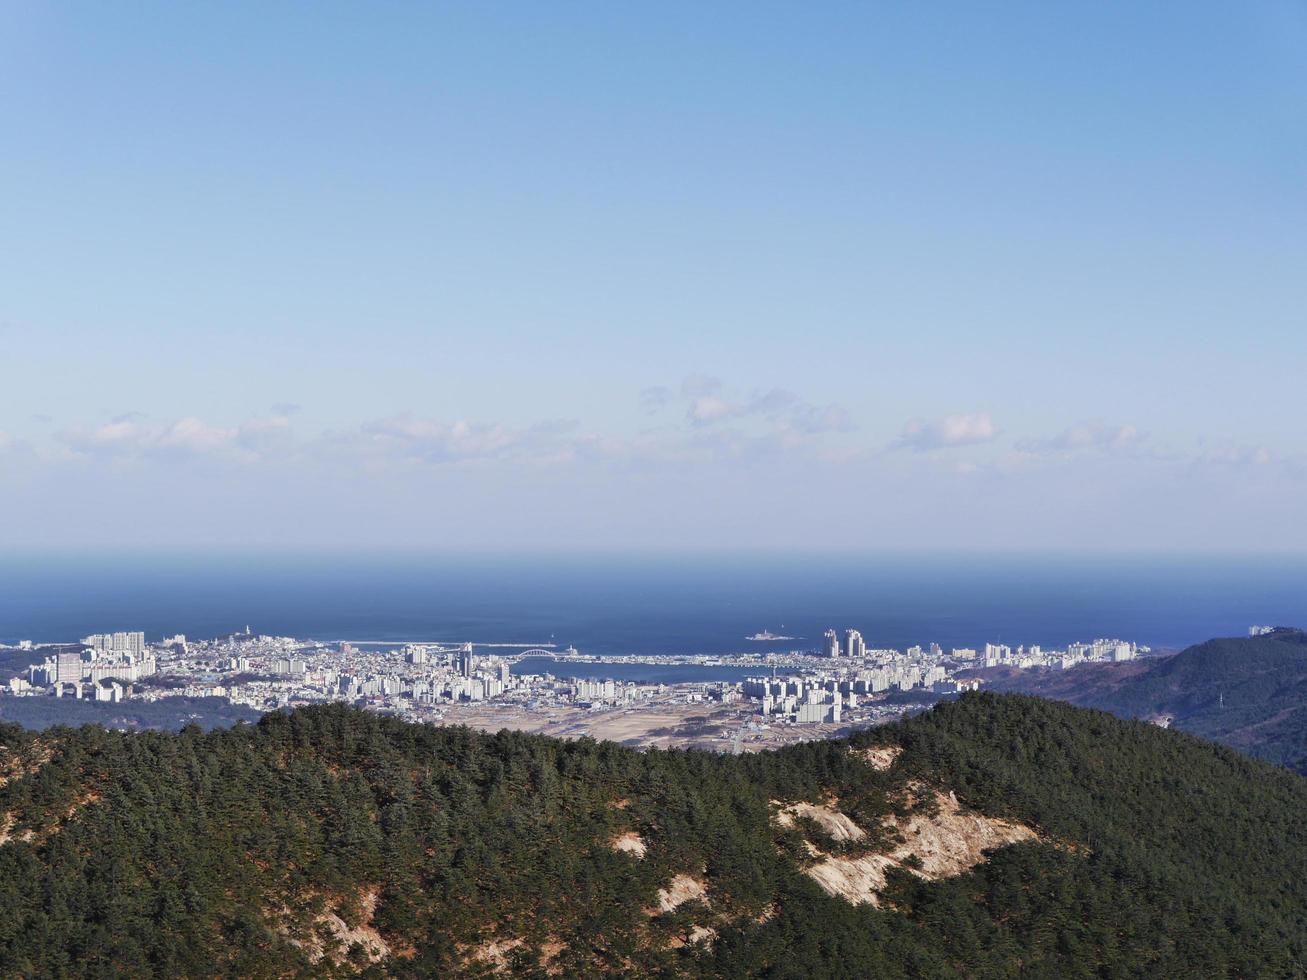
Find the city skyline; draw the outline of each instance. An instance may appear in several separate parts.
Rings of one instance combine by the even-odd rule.
[[[300,11],[237,3],[212,10],[16,7],[0,40],[0,118],[11,143],[0,174],[15,193],[0,229],[0,472],[0,539],[20,548],[376,548],[576,550],[815,549],[1307,550],[1307,447],[1292,379],[1307,366],[1307,201],[1303,125],[1307,14],[1288,2],[1167,9],[900,9],[834,4],[821,14],[779,7],[667,5],[654,14],[601,7],[362,11],[334,3]]]

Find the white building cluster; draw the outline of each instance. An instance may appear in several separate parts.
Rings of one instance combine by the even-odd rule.
[[[185,687],[142,691],[138,696],[155,699],[178,693],[196,697],[217,696],[262,710],[332,701],[343,701],[417,720],[439,719],[443,706],[491,701],[524,705],[573,704],[593,706],[630,703],[664,687],[634,685],[610,680],[565,680],[546,675],[517,675],[505,657],[475,654],[471,644],[454,647],[431,644],[411,644],[384,649],[237,633],[216,640],[191,642],[184,647],[174,645],[166,652],[163,669],[171,679],[187,678]]]
[[[119,701],[131,695],[131,685],[155,674],[157,670],[157,658],[145,645],[143,632],[94,634],[75,644],[53,646],[41,662],[29,665],[26,678],[20,675],[11,678],[7,686],[11,695],[51,695],[57,697],[87,698],[99,701]]]
[[[867,699],[884,693],[918,691],[944,695],[979,687],[983,681],[962,672],[999,667],[1064,669],[1086,661],[1117,662],[1133,659],[1150,648],[1116,639],[1098,639],[1088,643],[1072,643],[1064,650],[1046,650],[1037,645],[1012,647],[988,642],[982,649],[954,648],[948,654],[937,644],[910,647],[905,651],[868,648],[859,630],[847,629],[842,636],[830,628],[823,635],[819,654],[831,663],[829,668],[796,676],[747,678],[739,688],[743,696],[757,702],[759,713],[795,723],[839,722],[841,713]]]
[[[616,702],[619,697],[619,685],[612,679],[597,680],[591,679],[577,679],[573,685],[573,695],[577,700],[605,702]]]
[[[858,630],[850,628],[846,630],[842,642],[837,632],[833,629],[826,630],[823,637],[821,652],[824,657],[833,659],[838,658],[861,658],[866,656],[867,648],[864,639]]]
[[[1020,668],[1048,667],[1060,670],[1085,661],[1118,662],[1133,659],[1150,648],[1118,639],[1097,639],[1088,643],[1072,643],[1064,650],[1044,650],[1038,645],[1012,647],[1002,644],[987,643],[980,652],[973,648],[954,648],[947,657],[939,645],[932,642],[927,649],[914,645],[904,653],[894,650],[868,649],[860,632],[855,629],[846,630],[842,641],[835,630],[829,628],[824,634],[820,653],[824,658],[849,661],[871,659],[882,663],[902,659],[914,664],[950,661],[976,667],[1014,666]]]
[[[870,649],[858,629],[824,631],[818,671],[809,652],[772,655],[770,665],[754,655],[737,659],[755,669],[774,668],[772,676],[750,676],[744,681],[661,685],[514,673],[508,657],[477,654],[471,645],[330,643],[254,634],[246,630],[210,640],[190,641],[179,635],[149,646],[141,632],[94,634],[78,644],[32,647],[45,657],[0,691],[12,695],[46,695],[115,701],[130,697],[154,701],[174,696],[217,697],[263,710],[340,700],[415,720],[441,720],[448,705],[488,702],[534,711],[567,705],[601,711],[647,700],[732,703],[745,699],[755,702],[760,724],[846,724],[896,709],[895,693],[947,694],[977,687],[982,682],[970,672],[986,668],[1066,668],[1083,661],[1129,661],[1149,648],[1119,640],[1101,639],[1057,650],[989,643],[980,649],[956,648],[947,653],[936,643],[900,650]],[[730,667],[733,657],[703,657],[705,663]],[[574,660],[580,655],[570,648],[562,654]],[[777,677],[775,667],[792,672]]]
[[[136,632],[118,632],[110,634],[96,634],[83,638],[81,643],[90,648],[96,655],[123,655],[139,657],[145,652],[144,632]]]
[[[799,724],[840,722],[843,708],[857,707],[857,694],[850,691],[840,691],[838,683],[831,679],[804,677],[787,677],[783,678],[747,678],[740,688],[746,697],[760,701],[759,713],[765,716],[780,716],[784,719]]]

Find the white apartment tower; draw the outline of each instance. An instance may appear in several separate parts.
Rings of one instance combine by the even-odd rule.
[[[79,683],[83,676],[83,663],[80,651],[60,651],[55,661],[56,669],[56,679],[58,683]]]
[[[838,635],[834,629],[829,629],[825,631],[823,639],[823,656],[830,658],[840,657],[840,647]]]
[[[866,651],[866,647],[862,636],[859,631],[850,628],[846,631],[845,640],[845,656],[852,658],[864,658]]]
[[[118,632],[110,634],[95,634],[82,639],[83,644],[90,646],[97,653],[124,655],[134,659],[142,656],[145,649],[144,632],[136,631],[134,632]]]

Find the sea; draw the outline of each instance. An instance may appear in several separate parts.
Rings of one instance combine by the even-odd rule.
[[[98,631],[144,630],[150,640],[179,633],[198,639],[243,630],[325,640],[502,643],[575,648],[595,656],[670,655],[789,651],[816,648],[825,629],[858,628],[870,647],[902,649],[915,644],[973,648],[991,642],[1059,647],[1073,641],[1112,636],[1161,648],[1178,648],[1215,636],[1245,635],[1250,625],[1307,625],[1307,555],[1097,555],[936,553],[850,554],[511,555],[331,553],[273,554],[243,552],[215,554],[118,553],[11,555],[0,563],[0,641],[67,642]],[[762,642],[746,639],[762,630],[793,638]]]

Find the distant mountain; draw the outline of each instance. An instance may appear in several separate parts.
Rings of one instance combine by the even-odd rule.
[[[1082,665],[1067,671],[1035,675],[1013,673],[990,678],[997,690],[1020,690],[1112,712],[1123,717],[1150,720],[1217,741],[1266,760],[1307,773],[1307,634],[1298,629],[1281,629],[1257,637],[1213,639],[1172,656],[1120,664]]]
[[[413,725],[339,706],[275,714],[231,730],[119,733],[92,727],[34,732],[0,726],[0,976],[390,976],[915,977],[1296,976],[1307,972],[1307,780],[1206,741],[1046,700],[986,693],[966,696],[894,726],[752,756],[628,749],[614,744]]]

